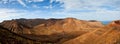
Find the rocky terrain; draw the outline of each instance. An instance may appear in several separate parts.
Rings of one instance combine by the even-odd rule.
[[[2,21],[4,22],[0,23],[0,43],[3,44],[120,44],[120,20],[113,21],[107,25],[103,25],[101,22],[93,20],[88,21],[86,20],[80,20],[75,18],[71,18],[57,19],[52,18],[50,19],[28,19],[20,18],[22,19],[17,19]]]

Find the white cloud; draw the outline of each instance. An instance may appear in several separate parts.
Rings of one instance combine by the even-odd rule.
[[[50,3],[54,2],[56,0],[50,0]]]
[[[25,10],[13,9],[4,8],[0,8],[0,22],[5,21],[3,20],[8,20],[22,18],[40,18],[38,17],[44,18],[49,16],[45,16],[47,15],[50,14],[43,11],[37,10],[39,11],[31,11],[33,12]]]
[[[53,7],[51,3],[49,6],[44,6],[44,8],[48,9],[52,9]]]
[[[65,3],[62,5],[60,5],[64,7],[64,11],[58,11],[58,10],[53,12],[49,11],[48,13],[48,11],[46,12],[41,11],[43,12],[40,11],[42,10],[30,12],[29,11],[25,12],[22,10],[7,9],[0,9],[0,16],[1,14],[0,18],[8,18],[9,17],[16,16],[28,18],[29,17],[33,18],[42,17],[42,18],[45,17],[43,18],[54,17],[73,17],[86,20],[113,20],[120,19],[120,14],[119,16],[120,12],[120,7],[118,3],[116,2],[120,2],[119,0],[50,0],[50,4],[51,3],[55,1],[62,3]],[[108,10],[104,8],[101,8],[101,6],[110,6],[105,8],[114,7],[116,8],[112,8],[117,10]],[[26,1],[35,2],[41,2],[45,0],[28,0]],[[53,8],[54,9],[53,5],[51,4],[48,6],[43,6],[48,9]],[[22,0],[18,0],[21,5],[26,6],[27,6]],[[33,6],[34,8],[38,8],[40,6],[34,5]],[[53,13],[53,17],[52,15]],[[52,13],[49,13],[50,12]],[[24,16],[21,16],[22,15]]]
[[[120,20],[120,14],[119,16],[120,12],[120,11],[115,11],[103,10],[99,10],[99,11],[85,12],[71,12],[67,11],[57,12],[52,13],[55,15],[59,15],[57,16],[61,15],[65,17],[72,17],[84,20],[96,20],[103,21],[116,20]]]
[[[30,3],[33,2],[43,2],[45,0],[24,0]]]
[[[36,5],[32,5],[32,7],[36,8],[40,8],[40,7]]]
[[[25,7],[27,7],[25,3],[21,0],[17,0],[19,3]]]
[[[35,2],[43,2],[45,0],[32,0]]]
[[[118,9],[119,8],[120,8],[119,3],[120,5],[120,3],[117,2],[120,2],[119,0],[57,0],[56,1],[65,3],[64,4],[64,8],[67,10],[78,10],[86,8],[86,7],[90,9],[95,9],[93,10],[97,9],[101,6],[106,6],[107,5],[112,7],[116,7],[116,5]],[[118,7],[118,6],[119,6],[119,7]]]
[[[106,10],[103,10],[94,12],[81,13],[75,13],[78,15],[74,15],[77,17],[78,16],[81,18],[79,19],[84,19],[91,20],[89,19],[93,20],[91,19],[103,21],[108,20],[115,20],[120,19],[120,14],[119,16],[120,12],[120,11],[110,11]]]
[[[79,9],[79,8],[84,6],[82,6],[83,4],[79,1],[81,0],[62,0],[64,1],[60,1],[64,3],[64,6],[66,10],[75,9]]]
[[[1,8],[0,11],[0,18],[6,18],[16,16],[23,15],[25,11],[26,12],[27,11],[19,10],[11,9],[7,9]]]
[[[120,19],[120,14],[119,16],[120,12],[119,9],[120,11],[120,6],[119,5],[120,3],[117,2],[120,2],[119,0],[55,0],[62,3],[64,3],[63,7],[65,8],[64,11],[60,12],[55,12],[52,14],[59,15],[65,15],[67,17],[73,17],[81,19],[90,20],[94,19],[97,20],[113,20]],[[106,8],[102,8],[101,6],[106,6]],[[107,10],[109,9],[115,9],[113,10]],[[112,8],[113,6],[115,8]],[[90,12],[85,12],[88,11]],[[110,6],[111,8],[109,8]]]

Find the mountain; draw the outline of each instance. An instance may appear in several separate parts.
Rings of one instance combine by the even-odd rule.
[[[100,28],[98,28],[95,30],[85,34],[77,37],[74,39],[69,40],[63,43],[64,44],[120,44],[120,20],[118,20],[111,22],[111,23],[104,27]]]
[[[19,19],[9,20],[5,21],[0,24],[2,26],[5,28],[6,28],[10,31],[19,35],[21,35],[27,38],[29,38],[35,40],[42,41],[46,42],[44,41],[54,42],[58,42],[59,39],[62,39],[59,41],[63,41],[62,42],[73,38],[88,32],[93,30],[94,29],[90,30],[92,28],[96,28],[103,27],[103,26],[100,22],[94,21],[94,22],[92,21],[88,21],[80,20],[73,18],[58,19],[52,19],[54,18],[50,19],[25,19],[21,18],[23,19]],[[98,22],[98,25],[95,25],[97,24]],[[93,23],[97,23],[95,24]],[[77,32],[79,33],[76,33]],[[44,40],[45,39],[47,40]]]
[[[2,26],[9,29],[11,31],[16,33],[25,34],[29,34],[42,35],[43,34],[44,35],[48,35],[54,33],[62,33],[67,32],[67,33],[75,31],[82,31],[80,30],[85,31],[87,32],[88,31],[91,31],[86,29],[91,28],[96,28],[105,26],[100,23],[102,22],[93,21],[95,22],[91,21],[88,21],[80,20],[73,18],[66,18],[64,19],[17,19],[13,20],[5,21],[1,23]],[[47,33],[48,32],[50,33]]]
[[[29,41],[29,40],[33,42],[33,44],[37,42],[38,43],[44,44],[44,43],[48,44],[46,43],[57,44],[117,44],[117,43],[119,44],[119,36],[120,38],[119,33],[120,35],[119,30],[120,22],[119,20],[113,21],[107,25],[103,25],[101,22],[94,20],[88,20],[90,21],[75,19],[77,18],[72,18],[56,19],[53,18],[49,19],[25,19],[23,18],[19,19],[7,20],[1,23],[0,26],[6,29],[5,30],[7,30],[7,32],[5,32],[5,35],[4,32],[1,32],[1,36],[0,37],[9,35],[10,36],[13,38],[14,37],[10,35],[12,34],[6,34],[6,33],[15,33],[11,35],[13,35],[17,38],[18,36],[24,39],[27,38],[26,42],[27,41]],[[4,30],[4,29],[1,29],[0,27],[0,31]],[[5,42],[1,41],[4,43],[7,43],[7,41]],[[3,40],[5,41],[5,39],[0,39]],[[19,43],[19,41],[15,42],[18,43]],[[14,43],[14,40],[13,41]]]

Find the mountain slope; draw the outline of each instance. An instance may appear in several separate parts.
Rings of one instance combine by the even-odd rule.
[[[3,44],[44,44],[45,42],[36,41],[25,37],[21,35],[14,33],[8,30],[8,29],[1,26],[0,27],[0,43]],[[47,43],[46,42],[46,44],[47,44]],[[49,43],[48,42],[48,44],[49,44]]]
[[[113,21],[113,22],[108,25],[108,26],[101,28],[99,28],[93,31],[80,36],[75,38],[76,39],[72,39],[65,42],[62,44],[120,44],[120,26],[119,28],[120,24],[119,25],[120,22],[118,21]]]

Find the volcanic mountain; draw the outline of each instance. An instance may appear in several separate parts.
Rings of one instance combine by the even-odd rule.
[[[2,27],[4,28],[0,28],[1,34],[0,32],[1,36],[0,37],[2,38],[4,36],[8,38],[9,38],[9,36],[10,36],[10,39],[15,37],[16,38],[20,38],[24,40],[22,40],[14,39],[12,40],[16,43],[20,43],[18,42],[25,40],[30,42],[27,43],[32,42],[34,43],[32,44],[36,43],[45,44],[49,43],[47,44],[51,43],[52,44],[112,44],[119,43],[119,31],[120,27],[119,29],[120,24],[118,23],[120,23],[119,20],[111,22],[110,24],[106,25],[106,26],[101,23],[101,22],[93,20],[88,21],[84,20],[79,20],[75,18],[71,18],[59,19],[53,19],[55,18],[47,19],[26,19],[23,18],[19,19],[7,20],[1,23],[0,26],[1,27]],[[0,42],[5,44],[6,43],[7,43],[7,41],[6,40],[2,39],[0,39],[1,41],[0,40]],[[2,30],[6,31],[6,33],[2,33]],[[8,33],[12,33],[14,34],[6,34],[8,31]],[[13,40],[18,40],[17,42]],[[14,37],[11,36],[13,35]],[[9,35],[8,37],[7,35]],[[13,42],[12,44],[14,44]],[[24,42],[23,44],[25,44]],[[3,40],[5,40],[3,41],[2,40]]]

